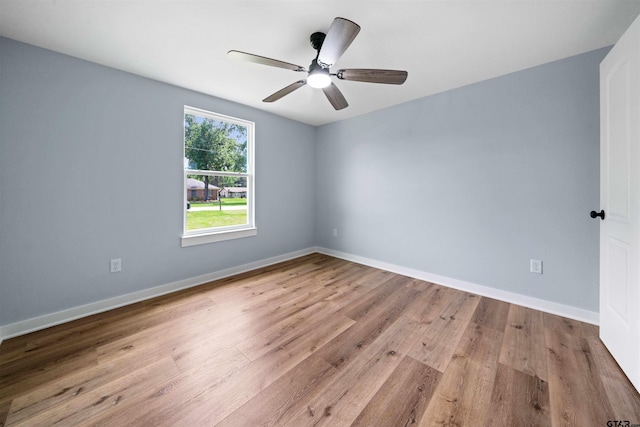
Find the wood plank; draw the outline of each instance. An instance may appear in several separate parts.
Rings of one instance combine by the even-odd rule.
[[[289,317],[256,335],[249,337],[235,346],[250,360],[255,360],[290,340],[292,337],[305,332],[312,328],[321,327],[321,324],[336,311],[336,307],[332,303],[324,301],[320,301],[294,315]]]
[[[151,327],[139,332],[129,335],[124,338],[97,347],[99,363],[107,363],[121,357],[127,356],[131,358],[140,357],[151,357],[155,355],[159,358],[166,356],[177,344],[192,341],[196,341],[217,327],[218,318],[215,305],[205,309],[190,313],[178,319],[172,324],[172,328],[168,329],[162,324]]]
[[[215,427],[260,426],[275,426],[282,425],[283,419],[293,412],[302,408],[308,408],[307,401],[314,394],[323,387],[339,372],[321,358],[313,355],[306,359],[266,388],[219,423]]]
[[[20,382],[25,386],[29,384],[37,385],[52,378],[39,373],[45,366],[44,360],[56,360],[55,365],[60,365],[59,360],[69,359],[68,355],[79,354],[94,346],[113,341],[150,327],[155,324],[160,324],[172,321],[188,313],[207,307],[213,306],[212,302],[206,298],[199,297],[195,299],[187,296],[182,300],[166,303],[164,296],[159,303],[149,303],[142,306],[135,304],[136,308],[129,311],[116,310],[112,322],[100,315],[93,316],[95,321],[92,325],[83,322],[78,326],[78,320],[59,327],[50,328],[50,336],[33,338],[30,333],[27,349],[22,358],[17,358],[10,363],[0,364],[0,372],[4,369],[8,371],[20,371],[23,378]],[[25,381],[25,372],[33,369],[35,378],[29,381]],[[91,366],[96,363],[91,363],[85,366]],[[78,369],[83,367],[78,365]]]
[[[131,424],[136,425],[212,425],[221,421],[298,364],[315,352],[315,350],[353,324],[353,320],[340,316],[335,316],[326,322],[325,327],[297,336],[264,356],[248,364],[244,368],[222,378],[202,381],[201,376],[208,373],[198,374],[199,368],[195,368],[184,373],[176,380],[153,391],[143,398],[143,408],[138,407],[118,413],[116,418],[112,417],[109,421],[115,425]],[[215,374],[216,367],[207,361],[207,365],[211,366],[211,373]]]
[[[108,318],[99,313],[94,320],[87,323],[83,322],[76,326],[76,321],[61,327],[42,337],[35,337],[28,341],[26,351],[32,354],[42,351],[48,352],[53,345],[60,347],[62,342],[71,343],[79,347],[93,345],[101,345],[156,325],[174,321],[187,313],[215,306],[211,300],[201,295],[189,295],[185,292],[180,298],[174,295],[161,297],[129,306],[127,310],[119,310]]]
[[[323,282],[323,286],[327,286],[333,283],[338,282],[347,281],[360,275],[370,268],[359,264],[348,264],[335,259],[329,259],[326,263],[322,264],[321,268],[306,272],[302,275],[298,275],[284,282],[279,283],[279,285],[285,288],[289,288],[297,286],[298,282],[308,278],[313,278],[321,280]]]
[[[27,334],[22,336],[16,337],[9,339],[5,339],[0,345],[0,364],[8,362],[24,356],[28,339]]]
[[[551,426],[550,404],[549,399],[548,384],[540,378],[528,375],[505,365],[499,363],[490,404],[490,411],[487,425],[520,426]]]
[[[328,426],[348,425],[354,421],[372,397],[396,368],[404,356],[423,331],[424,324],[402,316],[360,354],[356,359],[342,370],[333,380],[308,402],[309,408],[299,409],[283,420],[284,424],[300,426],[311,424],[315,426],[330,425]]]
[[[596,337],[590,336],[586,338],[605,390],[616,420],[631,420],[631,422],[636,422],[640,420],[640,395],[617,364],[600,339]]]
[[[220,387],[244,369],[250,363],[238,349],[231,348],[213,356],[201,365],[187,372],[176,375],[172,378],[154,387],[150,387],[140,393],[137,398],[122,404],[115,410],[99,414],[91,419],[90,425],[115,426],[126,426],[131,425],[148,426],[168,425],[166,421],[170,414],[187,404],[196,402],[205,403],[200,400],[207,390]]]
[[[392,273],[371,268],[369,268],[363,272],[358,276],[347,282],[346,286],[341,289],[335,294],[325,299],[332,302],[340,308],[352,305],[353,303],[362,299],[364,295],[383,283],[387,281]]]
[[[545,339],[547,347],[547,361],[549,376],[549,390],[551,406],[552,425],[607,425],[607,421],[616,419],[612,410],[593,357],[588,344],[584,338],[574,335],[564,333],[553,329],[545,328]]]
[[[253,296],[260,295],[267,291],[282,290],[281,284],[294,279],[323,270],[323,268],[338,264],[337,260],[332,258],[327,259],[327,263],[314,262],[310,259],[303,257],[244,273],[215,281],[201,287],[202,293],[217,303],[224,305]]]
[[[77,400],[78,396],[92,392],[107,384],[129,376],[159,360],[157,355],[143,355],[142,357],[128,358],[122,358],[106,364],[102,364],[86,369],[78,369],[49,382],[15,398],[12,403],[12,420],[20,420],[27,419],[34,414],[42,413],[56,406],[66,405],[69,400]],[[164,360],[168,360],[165,355]]]
[[[11,401],[9,400],[5,400],[7,401],[0,401],[0,427],[4,427],[6,424],[6,419],[8,415],[9,409],[11,405]]]
[[[429,298],[422,307],[422,309],[413,314],[413,319],[424,322],[428,322],[439,316],[446,307],[451,304],[452,300],[459,291],[437,285],[434,285],[429,292]]]
[[[358,416],[350,427],[360,426],[365,427],[376,425],[387,426],[409,426],[419,423],[442,375],[441,373],[421,363],[410,357],[406,356]]]
[[[424,292],[411,285],[415,280],[404,278],[399,278],[399,285],[398,290],[381,301],[367,303],[364,307],[356,305],[352,309],[344,314],[357,321],[367,319],[372,316],[376,316],[382,312],[389,313],[392,311],[403,314],[410,311],[410,307],[413,306]]]
[[[524,373],[548,381],[547,364],[544,329],[542,313],[522,306],[511,305],[500,353],[500,362]]]
[[[473,317],[481,298],[477,295],[466,292],[458,291],[453,291],[449,299],[449,304],[446,305],[443,310],[438,313],[438,317],[442,318],[448,318],[452,320],[465,320],[470,321]]]
[[[7,363],[0,366],[0,402],[19,395],[30,392],[40,386],[58,378],[66,373],[98,365],[96,348],[90,347],[70,353],[66,350],[59,352],[54,349],[50,358],[45,354],[40,355],[34,360],[21,358]]]
[[[469,293],[458,292],[451,294],[446,298],[442,299],[442,309],[437,313],[432,310],[424,333],[409,352],[409,356],[441,372],[445,371],[459,343],[469,324],[469,320],[474,316],[481,298]]]
[[[423,323],[427,323],[429,322],[422,319],[425,309],[433,300],[435,291],[441,287],[432,283],[417,279],[411,279],[406,286],[409,289],[419,291],[416,297],[405,306],[403,310],[402,315],[418,322]]]
[[[350,269],[348,265],[336,263],[325,268],[319,268],[292,275],[289,275],[285,278],[277,280],[277,282],[272,281],[269,283],[271,286],[276,285],[280,288],[287,290],[290,297],[295,297],[298,292],[308,292],[309,284],[318,283],[320,280],[323,284],[323,287],[341,287],[343,279],[347,280],[350,275],[356,275],[358,270]],[[336,279],[337,276],[341,279]]]
[[[291,338],[288,342],[273,350],[251,364],[231,380],[226,382],[223,387],[212,389],[202,398],[209,403],[205,406],[189,404],[183,406],[168,419],[167,425],[174,425],[178,421],[183,424],[200,425],[217,423],[236,410],[283,375],[312,354],[319,348],[353,324],[353,320],[340,315],[335,315],[326,322],[324,326]]]
[[[435,394],[431,399],[424,416],[419,425],[423,426],[442,425],[485,425],[489,414],[491,396],[497,370],[500,343],[502,339],[502,333],[470,322],[468,327],[446,371],[440,381]]]
[[[385,305],[388,298],[403,289],[403,287],[412,280],[403,276],[393,276],[383,283],[366,294],[355,304],[345,307],[339,311],[342,314],[355,320],[358,320],[366,316],[369,312],[374,310],[378,307]]]
[[[469,324],[468,320],[437,316],[428,322],[424,333],[409,352],[408,355],[428,366],[441,372],[445,372]]]
[[[342,370],[371,344],[377,340],[403,313],[403,307],[416,297],[420,293],[414,289],[405,288],[396,290],[398,298],[392,299],[393,303],[383,305],[379,304],[366,313],[366,318],[358,315],[359,321],[320,349],[318,354],[337,369]],[[361,313],[361,308],[355,313]]]
[[[214,353],[233,345],[238,345],[251,337],[256,336],[279,322],[303,312],[321,301],[328,295],[332,295],[333,289],[321,287],[317,289],[312,289],[306,294],[299,294],[289,300],[284,301],[280,304],[274,305],[264,304],[254,310],[246,310],[242,316],[229,319],[217,325],[210,327],[209,331],[202,337],[198,339],[198,344],[193,346],[191,340],[178,342],[172,345],[172,354],[181,370],[185,371],[200,364]]]
[[[472,321],[482,326],[488,327],[500,332],[504,332],[507,322],[510,306],[510,304],[505,302],[485,297],[482,297],[472,318]]]
[[[171,358],[164,358],[105,385],[95,390],[85,393],[80,393],[64,403],[37,414],[10,412],[6,424],[13,426],[27,427],[59,425],[83,425],[90,419],[104,412],[111,412],[120,411],[123,406],[128,403],[133,404],[140,393],[177,375],[179,371]]]
[[[276,296],[279,295],[291,295],[291,290],[288,291],[281,286],[281,284],[291,280],[297,280],[300,284],[306,278],[313,277],[309,274],[316,272],[321,271],[320,267],[314,265],[309,266],[296,266],[294,270],[290,272],[284,271],[272,271],[266,276],[250,277],[238,282],[234,281],[231,277],[224,285],[214,286],[205,294],[220,307],[229,307],[234,308],[243,307],[248,304],[252,304],[256,300],[265,300],[269,294]]]
[[[583,337],[593,336],[598,337],[598,328],[592,325],[575,320],[563,317],[548,313],[542,313],[545,327],[562,333]]]
[[[222,307],[218,304],[180,318],[172,326],[177,333],[168,333],[163,324],[97,348],[101,364],[120,357],[142,357],[151,353],[158,355],[172,354],[181,370],[187,370],[214,354],[260,332],[283,319],[297,313],[314,304],[334,291],[327,288],[310,289],[306,294],[293,295],[283,289],[279,289],[277,293],[267,292],[252,298],[238,307]],[[197,341],[197,346],[190,345]]]

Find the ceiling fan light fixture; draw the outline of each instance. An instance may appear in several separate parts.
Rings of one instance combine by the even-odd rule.
[[[310,72],[307,79],[307,84],[314,88],[324,88],[328,87],[331,83],[331,78],[328,70],[317,67],[319,69],[315,69]]]

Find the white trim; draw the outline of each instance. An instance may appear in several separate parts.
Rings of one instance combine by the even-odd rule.
[[[599,325],[599,313],[550,301],[495,288],[438,275],[422,271],[351,254],[321,247],[315,247],[317,252],[365,265],[449,287],[487,297],[553,314],[572,319],[596,325]]]
[[[316,252],[403,275],[515,304],[554,314],[595,325],[599,325],[599,313],[511,292],[417,270],[321,247],[311,247],[305,249],[253,262],[207,274],[116,297],[6,325],[0,327],[0,345],[2,340],[18,336],[131,304],[210,282],[310,254]]]
[[[257,235],[257,228],[253,227],[249,228],[246,228],[222,231],[217,231],[209,233],[203,234],[183,235],[181,239],[181,246],[185,247],[229,240],[249,237]]]
[[[314,247],[305,249],[253,262],[207,274],[174,282],[112,298],[25,320],[6,325],[0,326],[0,341],[32,332],[124,306],[200,285],[224,278],[296,258],[316,252]]]

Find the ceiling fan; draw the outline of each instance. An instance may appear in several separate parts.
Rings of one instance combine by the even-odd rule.
[[[337,111],[347,107],[348,103],[339,89],[331,80],[331,76],[335,76],[339,79],[344,80],[401,85],[406,81],[408,75],[407,71],[375,69],[342,69],[334,73],[330,73],[330,69],[338,60],[354,40],[360,30],[360,26],[345,18],[336,17],[332,23],[327,33],[317,32],[310,35],[311,46],[317,51],[316,57],[312,61],[308,70],[301,66],[278,60],[249,53],[233,50],[228,51],[228,56],[237,59],[260,64],[287,69],[297,72],[307,73],[306,80],[299,80],[274,93],[263,100],[263,102],[274,102],[307,84],[314,88],[321,88],[331,104]]]

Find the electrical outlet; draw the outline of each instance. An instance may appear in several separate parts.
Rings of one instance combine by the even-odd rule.
[[[333,231],[333,237],[337,237],[338,235],[338,229],[334,228]]]
[[[110,271],[111,273],[120,272],[121,270],[122,265],[121,264],[121,259],[112,259],[110,262]]]
[[[542,260],[531,259],[530,262],[530,271],[531,273],[542,274]]]

